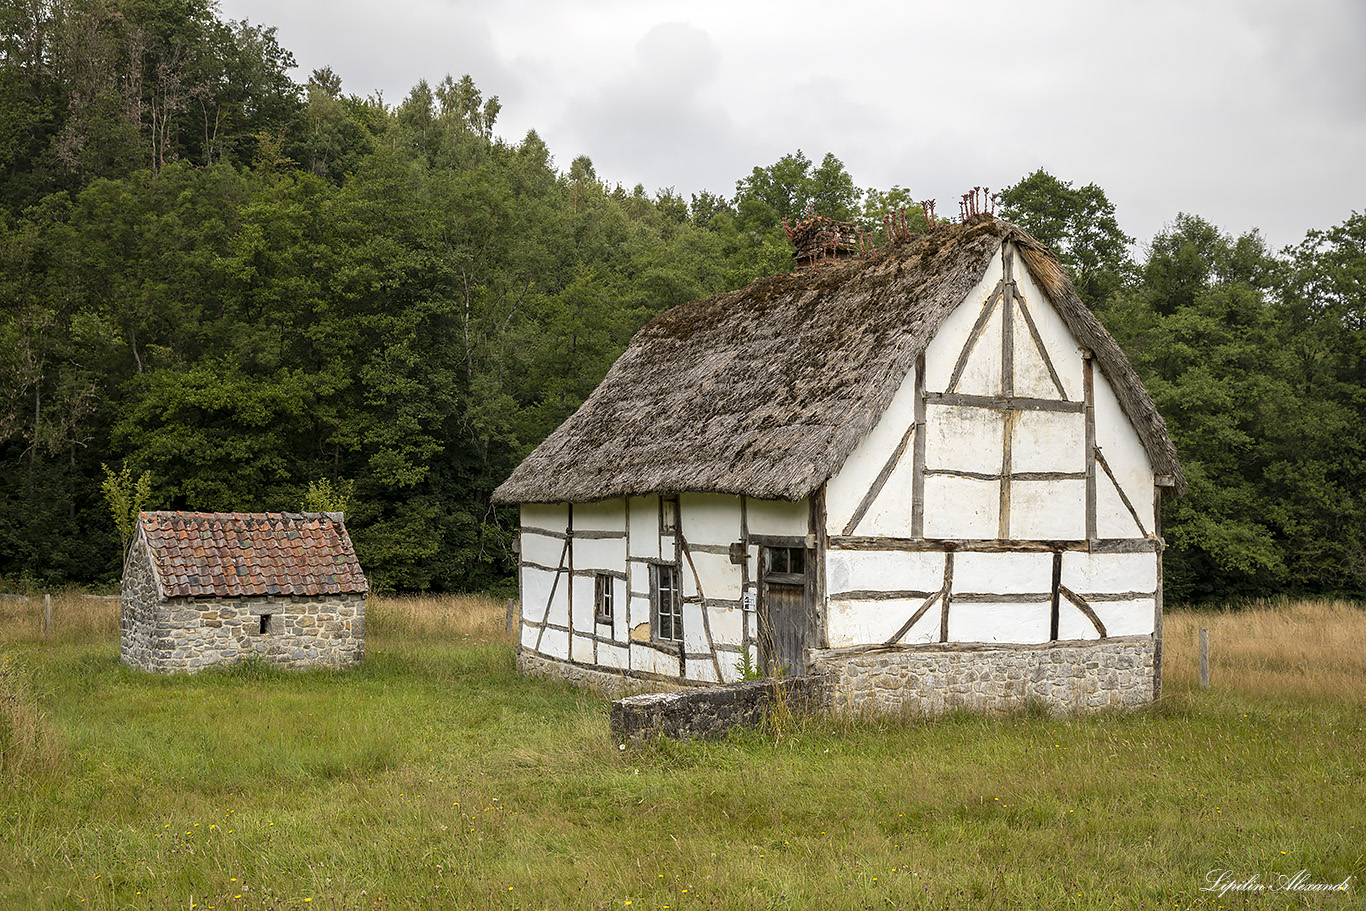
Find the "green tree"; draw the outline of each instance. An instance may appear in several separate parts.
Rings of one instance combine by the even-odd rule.
[[[1133,264],[1127,249],[1135,240],[1122,232],[1115,217],[1114,207],[1100,187],[1092,183],[1078,188],[1040,169],[1001,192],[1001,212],[1004,217],[1019,224],[1052,249],[1069,272],[1080,297],[1093,309],[1100,307],[1128,281],[1133,273]]]
[[[123,550],[127,550],[135,532],[138,515],[143,511],[151,496],[152,476],[149,471],[143,471],[135,480],[129,466],[125,463],[117,473],[101,463],[104,479],[101,485],[105,500],[110,510]]]
[[[776,228],[784,218],[790,222],[804,215],[808,207],[814,205],[818,214],[840,221],[851,221],[855,218],[861,193],[839,159],[829,152],[825,155],[820,165],[815,167],[800,149],[767,167],[755,167],[750,175],[738,181],[733,205],[742,224],[747,228],[763,230]]]
[[[354,492],[354,482],[347,480],[340,481],[334,484],[327,478],[310,481],[300,511],[306,513],[346,513]]]

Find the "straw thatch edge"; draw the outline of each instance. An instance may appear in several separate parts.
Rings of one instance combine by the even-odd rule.
[[[1089,348],[1135,428],[1154,468],[1180,494],[1186,485],[1166,425],[1120,348],[1080,299],[1053,254],[1021,228],[986,215],[830,268],[761,279],[745,289],[678,306],[643,326],[588,400],[535,450],[493,494],[497,503],[585,502],[637,495],[709,492],[797,502],[831,478],[878,419],[943,321],[978,283],[1004,243],[1014,244],[1049,300],[1080,343]]]

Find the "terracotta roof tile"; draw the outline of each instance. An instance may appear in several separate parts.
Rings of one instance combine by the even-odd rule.
[[[166,597],[235,596],[265,594],[319,595],[368,592],[368,586],[343,522],[327,515],[282,513],[227,513],[145,512],[139,515],[139,527],[145,535],[153,563]]]

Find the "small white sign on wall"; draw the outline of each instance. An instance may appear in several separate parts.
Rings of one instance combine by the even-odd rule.
[[[757,609],[757,595],[753,590],[744,592],[742,601],[744,610],[753,611]]]

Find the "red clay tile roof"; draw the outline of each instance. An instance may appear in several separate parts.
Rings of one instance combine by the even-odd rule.
[[[164,597],[229,597],[259,595],[320,595],[368,592],[368,586],[343,522],[329,514],[145,512],[138,516]]]

